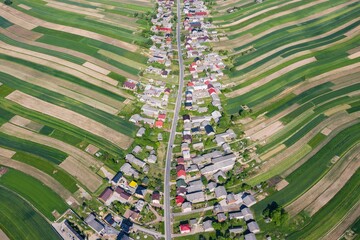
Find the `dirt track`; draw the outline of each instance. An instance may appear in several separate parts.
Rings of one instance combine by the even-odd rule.
[[[104,125],[80,114],[62,107],[49,103],[16,90],[7,96],[6,99],[10,100],[19,104],[25,107],[42,113],[59,119],[91,133],[107,140],[124,149],[127,149],[132,143],[133,139]]]

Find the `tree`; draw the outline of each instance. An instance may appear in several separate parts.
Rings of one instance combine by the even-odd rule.
[[[5,0],[4,3],[6,5],[11,5],[13,2],[10,0]]]

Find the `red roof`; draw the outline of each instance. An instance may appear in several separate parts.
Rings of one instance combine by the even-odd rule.
[[[211,96],[213,94],[217,92],[212,88],[211,87],[208,91]]]
[[[180,157],[178,158],[177,159],[177,163],[180,164],[185,164],[184,158]]]
[[[189,70],[191,72],[196,71],[196,69],[192,67],[190,67]]]
[[[179,170],[177,173],[177,177],[185,177],[186,175],[186,174],[185,170]]]
[[[135,89],[136,85],[136,84],[132,82],[126,81],[123,85],[123,87],[131,89]]]
[[[202,12],[204,11],[200,12],[196,12],[195,15],[197,15],[200,16],[198,15],[202,16],[207,15],[207,12]]]
[[[187,86],[188,85],[189,86],[193,86],[196,85],[192,82],[188,82]]]
[[[165,121],[166,115],[167,114],[159,114],[158,117],[158,119],[163,121],[164,119]]]
[[[159,128],[162,128],[163,126],[163,121],[159,120],[155,122],[155,126]]]
[[[175,204],[180,205],[185,201],[184,197],[180,196],[176,196],[176,200],[175,198],[176,202],[177,203]]]
[[[130,194],[126,192],[123,188],[119,187],[118,186],[115,190],[115,192],[119,194],[121,198],[126,199],[124,200],[128,200],[131,196]]]
[[[181,233],[186,233],[191,231],[191,228],[189,224],[182,224],[181,223],[180,228]]]
[[[193,67],[197,66],[196,62],[193,62],[189,65]]]

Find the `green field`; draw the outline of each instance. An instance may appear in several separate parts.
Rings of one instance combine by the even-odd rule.
[[[12,190],[17,193],[28,201],[48,219],[53,220],[56,218],[51,214],[55,210],[61,214],[65,212],[68,207],[64,200],[52,190],[36,179],[19,171],[13,169],[9,169],[7,173],[0,178],[0,185]]]
[[[313,216],[310,223],[305,227],[299,231],[292,234],[287,238],[291,240],[300,239],[319,239],[325,235],[333,227],[343,219],[350,210],[351,213],[351,208],[357,205],[360,199],[360,195],[358,191],[360,187],[360,170],[358,170],[340,191],[323,207]]]
[[[26,239],[31,240],[50,239],[54,240],[58,239],[62,239],[53,229],[47,221],[36,211],[26,202],[16,194],[0,186],[0,228],[11,240]]]

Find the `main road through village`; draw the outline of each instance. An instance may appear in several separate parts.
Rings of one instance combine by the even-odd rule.
[[[181,46],[181,9],[180,0],[177,0],[177,18],[176,37],[178,54],[179,70],[179,84],[177,96],[174,111],[174,116],[172,122],[170,135],[167,148],[166,163],[165,170],[164,193],[165,191],[164,200],[164,208],[165,212],[164,216],[165,228],[165,239],[170,240],[172,232],[171,221],[172,221],[171,217],[170,200],[170,174],[171,164],[173,153],[173,146],[175,138],[176,132],[176,128],[179,117],[179,113],[181,105],[183,86],[184,88],[184,69],[182,53]]]

